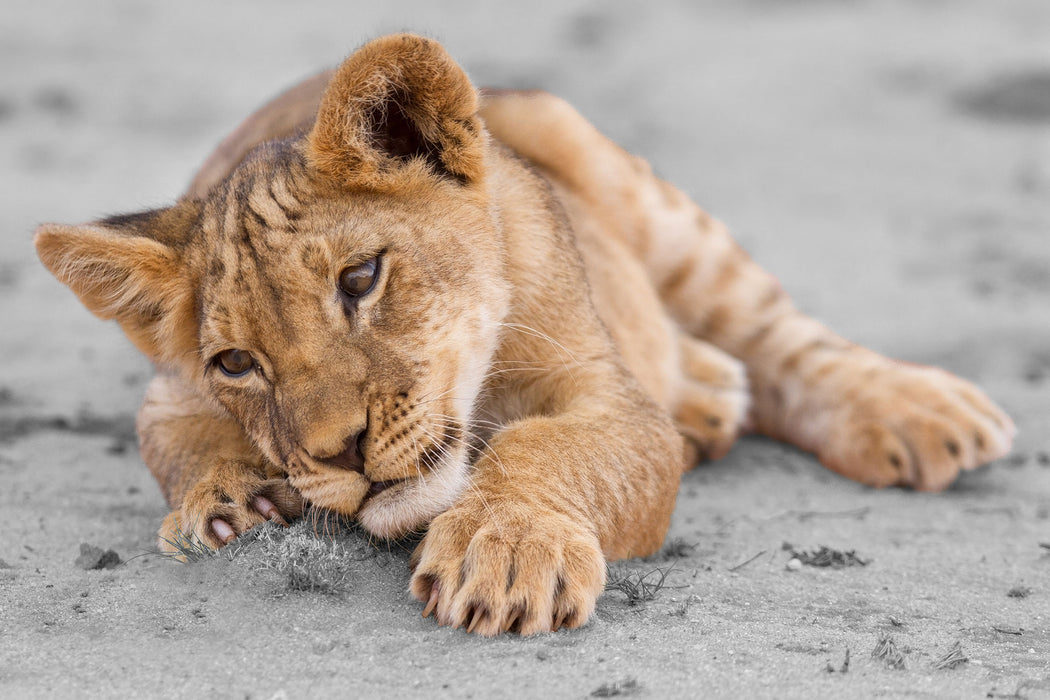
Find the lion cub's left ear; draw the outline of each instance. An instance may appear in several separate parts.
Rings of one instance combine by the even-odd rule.
[[[131,341],[155,362],[170,363],[196,350],[196,330],[192,282],[184,264],[181,249],[196,212],[191,204],[181,203],[171,208],[116,217],[85,225],[42,224],[37,228],[34,240],[40,259],[55,277],[72,289],[87,308],[101,319],[116,319]]]
[[[312,165],[342,183],[385,191],[403,181],[405,167],[421,167],[467,184],[482,178],[485,138],[478,112],[478,94],[465,74],[438,43],[412,34],[385,36],[361,47],[340,66],[324,94],[314,127],[309,135],[308,152]]]

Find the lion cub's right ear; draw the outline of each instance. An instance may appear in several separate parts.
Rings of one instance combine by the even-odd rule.
[[[42,224],[37,228],[34,239],[39,258],[55,277],[72,289],[87,308],[101,319],[115,319],[135,345],[156,362],[169,362],[196,348],[195,329],[193,325],[193,289],[179,252],[181,241],[189,231],[189,205],[181,204],[171,208],[112,218],[80,226]]]
[[[355,52],[337,69],[324,94],[314,127],[308,136],[308,154],[313,166],[342,184],[384,191],[400,186],[411,168],[446,176],[465,184],[479,181],[484,174],[483,163],[486,138],[478,112],[478,95],[464,72],[437,42],[416,35],[402,34],[375,39]]]

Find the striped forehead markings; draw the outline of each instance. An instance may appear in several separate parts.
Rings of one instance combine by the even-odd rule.
[[[221,223],[216,216],[205,231],[222,232],[215,238],[217,245],[211,251],[213,259],[209,267],[210,276],[213,281],[211,306],[221,326],[232,336],[229,341],[258,342],[276,336],[291,343],[296,337],[296,326],[281,312],[289,292],[281,288],[277,280],[284,275],[271,274],[275,267],[289,264],[286,256],[269,244],[267,233],[275,229],[270,223],[288,223],[284,211],[270,195],[269,183],[259,182],[246,187],[231,187],[228,191],[221,214]]]
[[[301,204],[295,197],[290,190],[287,182],[282,178],[275,178],[268,183],[268,190],[269,196],[272,201],[281,211],[287,222],[292,223],[300,217]]]

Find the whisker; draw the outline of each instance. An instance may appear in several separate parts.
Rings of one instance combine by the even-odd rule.
[[[517,323],[507,323],[501,322],[499,325],[506,328],[520,332],[523,334],[538,338],[547,342],[557,349],[563,352],[578,365],[582,365],[573,352],[568,349],[563,345],[548,335],[536,329],[526,325]]]
[[[525,335],[537,338],[547,342],[556,349],[561,351],[571,359],[573,363],[579,367],[583,366],[582,364],[574,354],[557,341],[546,334],[531,327],[522,324],[512,323],[500,323],[501,326],[521,333]],[[571,380],[576,384],[576,379],[567,363],[561,358],[562,365]]]
[[[492,448],[488,441],[478,435],[472,435],[473,440],[469,442],[463,438],[455,437],[451,437],[452,441],[460,444],[467,450],[476,454],[478,458],[484,456],[488,456],[499,468],[501,473],[505,476],[508,474],[506,467],[497,453]],[[480,447],[474,444],[473,439],[481,443]],[[422,428],[425,433],[427,428]]]
[[[412,439],[414,449],[413,458],[411,460],[413,463],[419,479],[425,488],[426,485],[426,480],[423,475],[423,472],[420,463],[420,451],[418,443],[414,435],[413,434]]]
[[[496,430],[504,429],[505,424],[494,421],[490,421],[485,419],[476,418],[470,420],[470,424],[476,426],[487,427]],[[427,416],[437,420],[444,420],[448,422],[447,424],[457,428],[462,422],[457,418],[443,414],[434,413]]]

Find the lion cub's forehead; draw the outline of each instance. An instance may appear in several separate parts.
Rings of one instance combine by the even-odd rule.
[[[345,191],[333,191],[315,183],[305,168],[282,152],[258,155],[243,163],[205,204],[196,252],[200,277],[199,304],[200,338],[204,349],[212,351],[232,343],[259,344],[276,333],[289,339],[308,325],[327,322],[339,272],[349,264],[362,261],[390,247],[390,231],[406,225],[396,213],[376,204],[375,197],[356,197]]]

